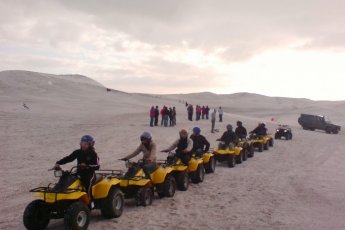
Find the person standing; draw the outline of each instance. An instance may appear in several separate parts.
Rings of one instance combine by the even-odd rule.
[[[202,118],[204,121],[205,117],[206,109],[204,105],[201,110],[202,114]]]
[[[150,112],[150,127],[153,127],[154,125],[155,114],[155,110],[154,106],[152,106]]]
[[[219,117],[219,122],[222,122],[223,120],[223,112],[222,107],[219,107],[218,111]]]
[[[156,106],[155,111],[155,123],[154,121],[155,126],[158,126],[159,114],[159,108],[160,107]]]
[[[173,126],[176,126],[176,109],[174,106],[172,112],[173,122]]]
[[[172,126],[173,126],[173,111],[171,107],[169,107],[169,114],[168,112],[169,116],[169,125]]]
[[[163,117],[163,121],[165,121],[163,123],[165,128],[166,127],[168,126],[169,115],[169,111],[167,107],[165,106],[163,110],[163,115],[164,113]]]
[[[210,110],[208,106],[206,106],[205,110],[206,120],[210,119],[209,118],[209,112]]]
[[[189,121],[193,121],[193,105],[189,104],[188,109],[187,107],[188,115],[188,119]]]
[[[212,125],[211,129],[211,133],[214,133],[215,124],[216,118],[216,109],[214,109],[214,110],[211,114],[211,125]]]
[[[160,112],[161,116],[161,126],[163,126],[164,120],[164,111],[165,105],[164,105]]]

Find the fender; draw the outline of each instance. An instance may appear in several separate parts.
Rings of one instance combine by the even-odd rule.
[[[234,151],[235,153],[235,155],[239,155],[243,149],[242,147],[235,147]]]
[[[106,198],[112,186],[119,186],[121,181],[117,178],[104,178],[104,179],[92,187],[92,193],[94,197],[94,199],[99,199]]]
[[[164,182],[167,175],[171,173],[173,170],[173,168],[171,167],[164,166],[160,165],[151,175],[151,177],[153,181],[154,184],[160,184]]]
[[[191,158],[191,160],[189,162],[188,171],[190,172],[194,172],[196,171],[198,166],[200,165],[198,164],[203,164],[203,160],[201,158],[199,159]]]
[[[209,162],[211,157],[213,157],[213,154],[211,153],[205,153],[203,156],[203,162],[204,164]]]

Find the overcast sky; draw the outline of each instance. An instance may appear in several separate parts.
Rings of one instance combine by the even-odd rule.
[[[273,96],[300,97],[331,100],[345,100],[345,0],[339,0],[207,0],[165,0],[102,0],[0,0],[0,70],[19,69],[58,74],[83,74],[96,80],[108,87],[129,92],[160,93],[184,93],[206,91],[221,93],[250,92]]]

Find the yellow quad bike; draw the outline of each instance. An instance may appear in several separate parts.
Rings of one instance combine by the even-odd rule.
[[[214,159],[220,162],[227,162],[228,166],[231,168],[235,167],[237,162],[237,164],[238,164],[242,163],[243,159],[243,151],[242,147],[234,147],[234,149],[230,149],[229,146],[226,146],[225,148],[225,143],[223,142],[221,142],[218,148],[213,149]]]
[[[242,153],[243,161],[245,161],[249,158],[255,157],[254,156],[254,141],[249,139],[244,138],[240,138],[237,144],[237,146],[242,148],[243,150],[242,149],[243,155]]]
[[[180,158],[176,157],[176,154],[172,152],[169,152],[168,158],[167,160],[167,164],[174,168],[175,173],[177,171],[182,173],[179,174],[180,178],[178,180],[177,178],[179,190],[185,191],[188,187],[188,183],[186,183],[187,179],[185,178],[190,178],[192,182],[196,184],[204,181],[205,171],[203,159],[201,157],[197,157],[193,154],[188,164],[188,166],[184,164]]]
[[[125,195],[125,198],[135,198],[137,206],[146,206],[151,205],[153,201],[154,191],[156,191],[159,197],[173,197],[175,193],[176,187],[176,183],[175,179],[172,174],[173,168],[168,166],[158,165],[154,172],[150,174],[151,179],[147,178],[142,168],[143,163],[141,159],[137,162],[132,162],[126,159],[126,166],[129,170],[123,176],[119,177],[121,181],[120,186]]]
[[[192,155],[193,157],[202,159],[203,161],[204,166],[206,174],[207,173],[213,173],[215,172],[216,164],[216,160],[215,158],[212,150],[207,151],[209,152],[203,153],[196,153]]]
[[[189,187],[189,181],[188,166],[184,165],[181,160],[177,158],[175,160],[173,155],[172,157],[169,156],[167,160],[166,161],[162,160],[156,162],[163,167],[172,167],[173,171],[172,172],[173,177],[175,178],[177,189],[181,191],[187,191]],[[168,154],[171,155],[170,153]]]
[[[120,181],[119,179],[112,177],[108,177],[108,175],[100,172],[96,172],[96,180],[92,188],[92,192],[94,200],[94,207],[92,207],[89,197],[77,174],[77,167],[73,167],[70,171],[56,170],[54,171],[54,175],[59,178],[58,184],[50,184],[46,187],[40,187],[30,190],[30,192],[34,192],[34,196],[40,198],[28,204],[24,212],[23,217],[24,226],[30,230],[45,229],[49,223],[50,219],[57,219],[64,218],[64,225],[65,229],[87,229],[90,221],[90,213],[91,209],[100,209],[105,218],[116,218],[121,216],[123,209],[124,201],[124,197],[119,187]],[[112,169],[110,174],[117,174],[120,172]]]
[[[250,138],[254,143],[253,142],[253,147],[258,149],[259,152],[263,152],[263,150],[267,150],[270,148],[268,147],[273,147],[273,137],[270,135],[260,136],[254,135],[256,134],[252,134],[251,133]]]

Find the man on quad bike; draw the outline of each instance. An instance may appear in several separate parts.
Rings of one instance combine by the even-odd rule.
[[[146,177],[151,180],[150,174],[157,168],[156,157],[156,148],[157,150],[156,144],[152,139],[152,134],[148,132],[144,132],[140,137],[141,144],[138,147],[133,153],[121,159],[122,160],[128,160],[135,157],[136,156],[140,153],[143,152],[143,163],[142,167]]]
[[[60,170],[60,165],[65,165],[63,164],[69,163],[77,159],[77,173],[85,187],[86,191],[88,194],[91,201],[92,201],[92,192],[91,188],[96,178],[95,174],[95,170],[97,170],[100,168],[98,155],[95,151],[94,146],[95,142],[93,137],[89,135],[86,135],[81,138],[80,145],[80,149],[75,150],[72,154],[56,162],[56,163],[53,169]]]
[[[236,134],[238,138],[246,138],[247,136],[247,131],[245,127],[243,126],[241,121],[237,121],[237,128],[235,130],[235,134]]]
[[[201,133],[201,129],[199,127],[195,127],[194,126],[192,136],[191,134],[190,139],[192,139],[193,143],[193,147],[192,152],[197,154],[198,155],[203,155],[203,154],[208,152],[210,147],[210,144],[204,136],[199,133]]]
[[[175,141],[170,147],[164,150],[161,151],[164,152],[169,152],[175,149],[176,149],[176,152],[175,157],[176,157],[180,158],[182,162],[187,166],[191,158],[191,152],[193,148],[193,140],[188,137],[188,133],[186,129],[181,129],[179,133],[180,137],[180,138]]]
[[[259,124],[254,130],[250,132],[250,134],[254,134],[259,137],[262,137],[267,135],[267,128],[265,127],[265,123],[259,123]]]
[[[233,129],[232,125],[228,124],[226,127],[227,129],[228,130],[224,132],[220,139],[217,139],[217,141],[220,141],[224,143],[219,143],[219,149],[226,149],[228,146],[231,149],[233,149],[238,141],[238,139]]]

